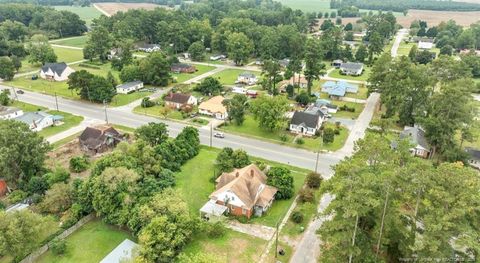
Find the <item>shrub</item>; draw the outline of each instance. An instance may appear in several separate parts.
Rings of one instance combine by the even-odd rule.
[[[16,203],[25,199],[28,195],[27,193],[21,190],[14,190],[13,193],[12,191],[8,197],[10,203]]]
[[[31,199],[32,203],[36,204],[40,203],[40,202],[42,199],[42,195],[38,194],[39,193],[34,193],[31,197]]]
[[[150,97],[145,97],[142,99],[141,106],[143,108],[149,108],[155,106],[156,103],[154,101],[150,100]]]
[[[249,218],[243,215],[239,217],[236,217],[239,222],[245,224],[249,223]]]
[[[280,135],[280,139],[282,142],[286,142],[288,140],[288,136],[286,134],[282,134]]]
[[[27,185],[27,190],[29,194],[35,194],[33,193],[42,194],[49,188],[49,185],[45,177],[35,176],[29,180],[29,181]]]
[[[291,216],[291,220],[296,223],[298,224],[302,223],[304,219],[304,214],[299,211],[294,211]]]
[[[334,130],[334,134],[337,135],[339,135],[341,130],[338,128]]]
[[[61,168],[58,168],[53,172],[48,173],[43,176],[43,177],[47,182],[49,186],[50,186],[56,183],[62,182],[66,182],[70,178],[70,174],[64,169],[60,167]]]
[[[211,238],[219,238],[225,235],[226,231],[226,229],[224,225],[220,222],[215,222],[217,223],[207,224],[206,231],[208,237]]]
[[[67,248],[65,240],[59,239],[55,239],[49,243],[49,249],[51,249],[52,253],[56,255],[60,255],[65,253]]]
[[[315,198],[314,192],[309,188],[305,188],[301,190],[299,194],[299,201],[303,203],[309,202],[310,203],[314,202]]]
[[[299,138],[296,140],[296,144],[301,145],[303,145],[305,142],[303,138]]]
[[[320,187],[322,180],[321,175],[317,173],[312,172],[310,173],[309,173],[306,179],[307,186],[310,188],[318,189]]]
[[[334,142],[335,131],[331,128],[325,128],[323,134],[323,139],[322,139],[324,144],[329,144]]]
[[[89,161],[88,157],[84,155],[85,156],[80,156],[72,157],[70,160],[69,165],[70,171],[77,173],[79,173],[85,171],[89,166]]]

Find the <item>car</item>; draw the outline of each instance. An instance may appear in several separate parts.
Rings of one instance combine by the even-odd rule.
[[[38,75],[32,75],[31,79],[33,80],[37,80],[38,79]]]
[[[23,94],[26,93],[22,90],[17,90],[16,93],[19,94]]]
[[[225,137],[224,133],[220,132],[215,132],[214,135],[214,137],[219,138],[225,138]]]

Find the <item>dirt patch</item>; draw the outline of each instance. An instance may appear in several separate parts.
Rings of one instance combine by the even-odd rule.
[[[163,8],[170,8],[168,7],[154,4],[150,3],[96,3],[95,6],[101,9],[105,12],[111,15],[113,15],[118,12],[125,12],[131,9],[137,9],[152,10],[156,8],[162,7]]]
[[[46,162],[47,168],[54,169],[58,167],[61,167],[69,171],[69,162],[72,157],[81,156],[86,154],[82,151],[77,139],[75,139],[70,142],[60,147],[53,151],[48,153],[48,158]],[[80,173],[74,173],[70,171],[72,178],[80,178],[87,177],[90,173],[90,168],[85,171]],[[89,157],[91,163],[99,157],[95,156],[93,157]]]

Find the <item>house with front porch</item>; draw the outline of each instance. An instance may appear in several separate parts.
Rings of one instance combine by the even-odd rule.
[[[290,122],[289,128],[290,132],[307,136],[314,136],[322,125],[325,119],[325,113],[320,110],[310,111],[295,111],[292,118]]]

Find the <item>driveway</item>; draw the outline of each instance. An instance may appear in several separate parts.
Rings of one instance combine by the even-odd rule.
[[[352,119],[340,118],[332,117],[327,120],[329,123],[333,123],[340,122],[340,123],[351,131],[353,128],[356,122],[357,121]]]

